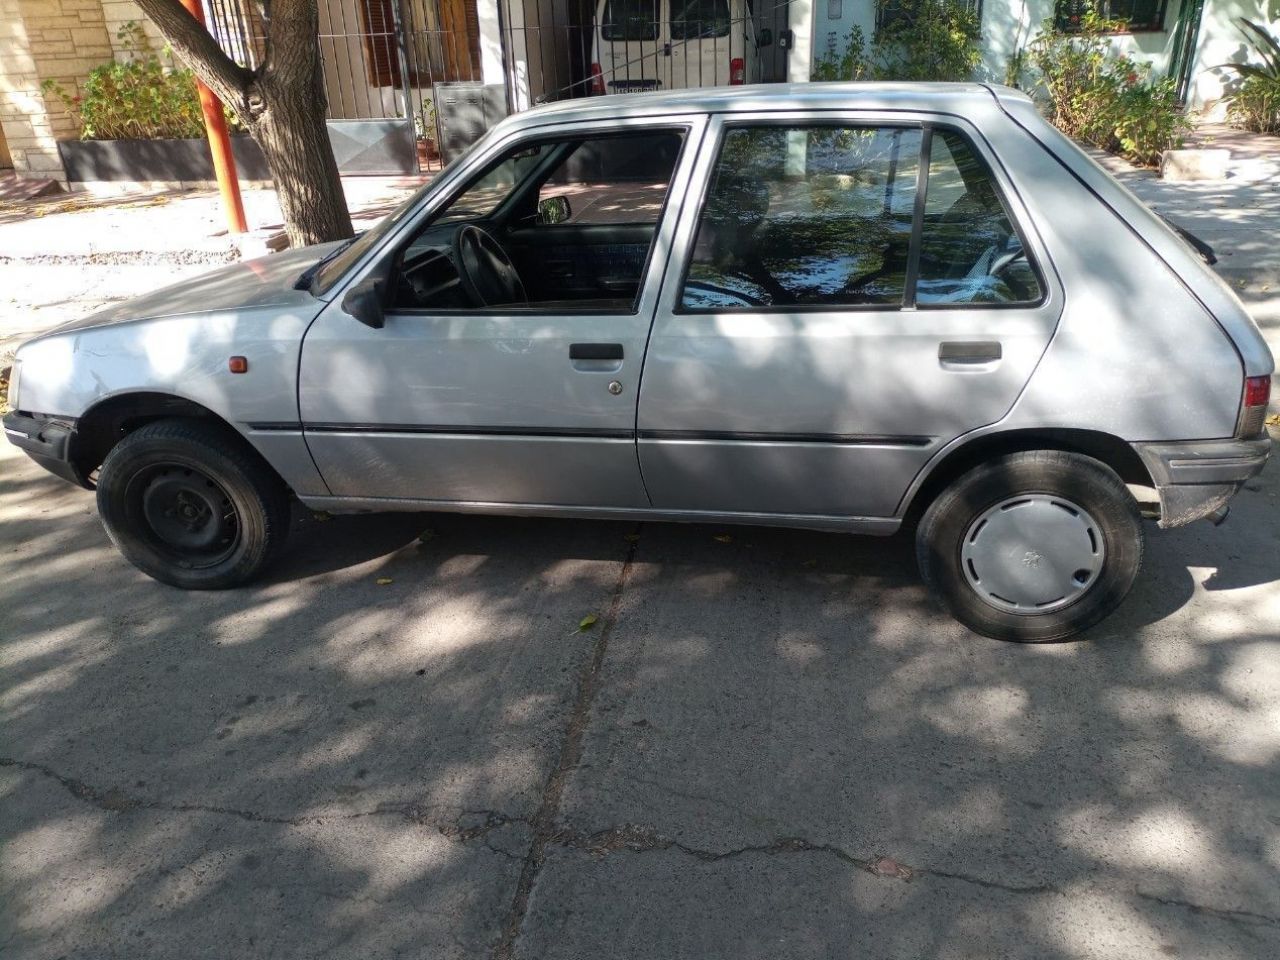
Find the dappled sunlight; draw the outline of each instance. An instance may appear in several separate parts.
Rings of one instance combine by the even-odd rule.
[[[23,903],[22,925],[32,932],[51,933],[74,923],[93,923],[96,915],[116,901],[132,880],[128,867],[103,854],[99,838],[106,825],[107,814],[73,813],[7,837],[0,851],[0,864]],[[74,884],[63,883],[69,873],[77,879]]]
[[[991,749],[1015,755],[1029,755],[1040,746],[1033,726],[1029,728],[1027,714],[1031,699],[1021,687],[1002,685],[994,687],[972,687],[949,691],[944,702],[925,706],[923,715],[944,733],[968,736]]]
[[[34,467],[6,457],[0,495],[23,489],[1,531],[0,721],[6,733],[5,804],[16,811],[0,856],[0,891],[20,940],[74,956],[74,942],[98,942],[136,957],[166,953],[132,929],[189,943],[192,953],[318,953],[488,957],[507,913],[542,795],[570,723],[582,723],[582,757],[570,771],[530,910],[629,902],[647,929],[697,934],[692,903],[747,904],[739,927],[768,911],[798,918],[792,941],[827,956],[832,923],[851,944],[872,924],[888,955],[963,958],[966,943],[1027,960],[1178,956],[1254,960],[1273,943],[1273,923],[1233,915],[1280,916],[1280,828],[1271,820],[1280,740],[1276,567],[1262,548],[1274,534],[1268,496],[1243,494],[1228,525],[1149,535],[1147,569],[1128,603],[1081,642],[1024,648],[976,638],[934,607],[915,576],[910,537],[875,540],[789,530],[438,516],[298,518],[295,545],[260,586],[195,595],[152,584],[109,552],[86,494],[37,480]],[[584,715],[571,711],[580,672],[607,633],[594,701]],[[56,561],[64,584],[42,591],[35,571]],[[702,875],[709,885],[690,901],[684,887]],[[243,929],[227,932],[216,916],[243,917]],[[555,955],[531,940],[519,956]],[[1219,590],[1198,585],[1213,570]]]
[[[1109,891],[1092,890],[1086,882],[1080,882],[1065,890],[1063,895],[1030,905],[1028,912],[1036,928],[1043,931],[1042,938],[1055,946],[1054,955],[1068,957],[1105,957],[1109,960],[1145,960],[1170,953],[1161,950],[1164,940],[1160,930],[1136,903],[1131,903]],[[1210,960],[1216,955],[1196,953],[1197,960]],[[1215,956],[1236,956],[1228,951]]]
[[[1064,846],[1081,849],[1099,861],[1136,866],[1141,869],[1166,871],[1174,875],[1194,863],[1195,879],[1206,884],[1220,883],[1226,872],[1226,864],[1215,856],[1214,845],[1208,831],[1177,805],[1160,805],[1143,811],[1119,814],[1105,807],[1092,806],[1074,812],[1065,818],[1059,829]]]

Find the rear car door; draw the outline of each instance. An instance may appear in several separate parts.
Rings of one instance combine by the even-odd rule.
[[[694,176],[704,198],[686,209],[650,340],[638,413],[639,458],[652,503],[658,509],[842,517],[891,517],[914,474],[942,446],[960,434],[1000,419],[1017,398],[1053,333],[1061,308],[1061,290],[1023,208],[976,130],[956,118],[922,121],[919,114],[823,113],[717,118]]]
[[[674,225],[661,211],[667,196],[683,196],[705,117],[697,116],[629,126],[619,134],[617,125],[556,125],[551,133],[525,133],[492,148],[466,184],[387,242],[385,255],[349,286],[383,275],[387,289],[381,328],[370,327],[349,314],[340,293],[314,322],[304,341],[300,374],[300,408],[308,447],[333,496],[364,500],[410,500],[460,503],[635,508],[648,504],[636,461],[634,439],[635,403],[644,348]],[[465,228],[480,227],[501,245],[511,224],[502,211],[532,199],[558,159],[611,135],[627,139],[631,150],[654,157],[666,179],[655,192],[659,212],[648,226],[640,278],[631,288],[603,298],[561,288],[541,293],[531,280],[540,265],[528,260],[520,271],[532,293],[527,301],[483,306],[469,301],[457,272],[458,238]],[[628,184],[595,184],[599,191],[627,191]]]

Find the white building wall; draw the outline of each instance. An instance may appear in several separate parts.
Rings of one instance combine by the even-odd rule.
[[[1248,53],[1234,21],[1240,17],[1271,25],[1273,30],[1280,33],[1280,0],[1206,0],[1189,96],[1191,109],[1201,109],[1220,99],[1234,76],[1228,71],[1211,69],[1217,64],[1247,59]],[[980,79],[1003,82],[1007,60],[1019,44],[1025,47],[1054,13],[1054,0],[983,0],[982,66]],[[874,35],[875,15],[874,0],[813,0],[814,19],[813,58],[819,58],[830,49],[843,49],[853,25],[861,26],[869,46]],[[1115,50],[1149,63],[1159,76],[1167,71],[1173,55],[1174,32],[1180,3],[1191,0],[1169,0],[1164,30],[1116,36],[1112,41]]]

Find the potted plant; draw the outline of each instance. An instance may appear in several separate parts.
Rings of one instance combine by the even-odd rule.
[[[433,101],[425,97],[421,102],[419,111],[415,113],[414,118],[418,164],[421,170],[439,162],[440,156],[438,147],[437,120]]]

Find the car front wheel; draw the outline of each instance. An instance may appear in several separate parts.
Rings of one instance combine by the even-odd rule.
[[[1057,451],[1033,451],[1004,456],[962,475],[929,506],[917,530],[917,557],[923,578],[956,618],[977,633],[1003,640],[1038,642],[1065,639],[1102,620],[1122,602],[1137,577],[1144,547],[1139,507],[1118,475],[1093,457]]]
[[[110,451],[98,475],[97,494],[98,510],[111,540],[130,562],[156,580],[185,589],[220,589],[243,583],[255,575],[276,555],[287,535],[291,507],[285,485],[244,441],[225,427],[204,421],[171,419],[152,422],[129,434]]]

